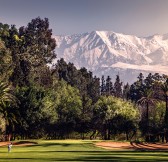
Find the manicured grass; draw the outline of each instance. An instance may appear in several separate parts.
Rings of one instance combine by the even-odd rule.
[[[12,152],[8,153],[7,150],[7,146],[1,147],[0,148],[0,161],[6,162],[10,161],[15,162],[47,162],[68,161],[120,161],[140,161],[144,162],[151,161],[168,161],[168,152],[164,151],[165,152],[155,151],[145,151],[123,150],[108,150],[96,147],[92,144],[96,141],[92,141],[70,140],[59,140],[43,141],[37,140],[39,141],[33,141],[38,143],[38,144],[31,146],[13,146],[12,148]]]

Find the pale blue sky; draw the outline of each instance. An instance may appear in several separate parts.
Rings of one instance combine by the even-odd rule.
[[[16,24],[17,27],[26,26],[30,20],[39,16],[42,18],[46,17],[49,18],[50,28],[52,28],[55,35],[66,34],[70,34],[88,32],[95,30],[109,30],[122,33],[129,34],[133,34],[139,36],[147,36],[152,35],[157,33],[160,34],[168,33],[168,0],[0,0],[0,22],[11,24]]]

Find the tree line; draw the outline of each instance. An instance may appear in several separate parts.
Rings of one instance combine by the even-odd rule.
[[[52,35],[52,31],[49,27],[49,22],[48,18],[42,19],[38,17],[29,22],[26,27],[23,26],[18,29],[13,25],[0,23],[0,136],[1,140],[37,138],[55,139],[76,138],[88,138],[92,139],[97,138],[106,139],[117,139],[136,140],[141,138],[147,141],[168,141],[168,81],[166,75],[150,74],[145,78],[141,72],[136,81],[131,85],[122,83],[118,74],[113,82],[109,75],[106,79],[103,75],[101,79],[95,76],[85,68],[77,69],[73,63],[66,63],[62,58],[55,63],[48,67],[56,57],[55,50],[56,46],[56,42]]]

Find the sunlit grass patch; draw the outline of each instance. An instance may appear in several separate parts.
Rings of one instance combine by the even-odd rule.
[[[0,161],[6,162],[7,161],[22,162],[29,161],[33,162],[54,161],[145,161],[143,162],[150,161],[167,161],[168,159],[168,152],[164,151],[165,152],[157,151],[144,151],[122,150],[109,150],[97,147],[93,144],[98,141],[82,140],[34,140],[28,142],[36,142],[37,144],[30,145],[26,146],[15,146],[15,144],[12,148],[12,152],[10,153],[7,152],[7,146],[0,147]],[[20,143],[24,143],[23,141]]]

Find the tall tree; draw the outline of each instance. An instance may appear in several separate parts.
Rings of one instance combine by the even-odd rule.
[[[91,97],[92,100],[93,105],[99,98],[100,96],[100,81],[98,77],[97,79],[96,75],[93,79],[93,77],[91,78],[89,83],[87,85],[87,93],[90,99]]]
[[[145,86],[144,85],[144,77],[142,73],[140,73],[138,77],[138,80],[131,85],[130,88],[129,97],[132,101],[136,102],[140,99],[142,98],[144,91]]]
[[[20,113],[20,117],[19,119],[20,123],[16,125],[16,127],[17,129],[15,133],[18,134],[23,140],[25,137],[30,138],[37,138],[41,137],[40,134],[41,133],[42,135],[43,129],[41,121],[41,120],[43,117],[41,111],[41,109],[42,101],[45,96],[45,91],[44,87],[39,86],[35,85],[31,85],[27,86],[18,87],[18,85],[15,92],[15,94],[19,101],[18,108],[18,109]]]
[[[55,58],[56,56],[54,50],[56,46],[56,42],[54,38],[52,38],[52,31],[53,30],[49,29],[49,21],[46,17],[44,20],[39,17],[38,18],[32,19],[33,20],[29,23],[28,23],[27,27],[22,27],[19,29],[19,33],[20,37],[24,36],[24,46],[25,52],[28,52],[31,56],[31,58],[33,62],[33,64],[37,66],[41,64],[42,63],[51,63],[54,57]]]
[[[13,103],[14,103],[16,102],[16,98],[13,94],[12,92],[12,88],[10,84],[9,86],[7,83],[0,81],[0,108],[2,109],[6,102]]]
[[[166,111],[165,116],[165,121],[166,135],[166,144],[168,141],[168,78],[165,83],[161,86],[163,93],[164,97],[165,97],[166,106],[166,110],[165,113]]]
[[[149,138],[149,107],[151,103],[152,105],[155,101],[155,99],[153,97],[153,92],[150,88],[148,91],[147,89],[144,93],[144,96],[139,100],[138,101],[139,104],[147,106],[146,107],[146,113],[145,117],[146,129],[146,141],[147,141],[151,140]]]
[[[5,119],[6,127],[6,132],[9,137],[10,132],[11,134],[11,129],[7,129],[9,128],[13,128],[13,122],[16,122],[15,115],[16,114],[12,112],[15,111],[14,107],[12,106],[16,106],[17,102],[17,100],[15,96],[13,94],[13,88],[11,86],[4,82],[0,81],[0,113],[1,113],[3,118]],[[11,138],[7,139],[10,140],[10,139]]]
[[[81,138],[83,139],[86,137],[84,136],[86,132],[87,133],[91,130],[91,126],[92,110],[93,112],[92,105],[92,100],[87,96],[83,95],[82,97],[82,101],[81,112],[80,110],[81,114],[80,112],[79,117],[77,124],[77,127],[76,128],[77,132],[81,133]]]
[[[105,95],[106,89],[105,81],[104,74],[101,79],[101,83],[100,90],[101,95]]]
[[[78,121],[79,116],[81,113],[81,109],[82,105],[81,98],[77,89],[72,87],[66,83],[62,81],[61,81],[56,89],[57,89],[57,94],[56,94],[59,99],[58,101],[59,101],[56,106],[56,111],[58,115],[58,121],[56,125],[58,133],[58,138],[65,138],[65,136],[67,136],[73,131],[74,131],[76,124],[77,119]]]
[[[47,18],[44,19],[44,20],[39,17],[35,19],[34,19],[25,27],[20,27],[18,32],[13,26],[9,31],[10,35],[9,43],[8,43],[12,53],[13,60],[15,60],[15,64],[16,64],[14,72],[11,78],[11,79],[15,84],[15,85],[19,84],[20,85],[27,85],[31,83],[29,83],[30,75],[32,80],[34,79],[32,73],[36,74],[39,72],[39,68],[46,66],[47,63],[51,63],[52,61],[56,56],[54,50],[56,46],[56,43],[54,38],[52,38],[52,31],[49,27],[49,22]]]
[[[121,82],[118,74],[116,77],[116,80],[114,84],[114,93],[115,97],[120,97],[121,99],[122,95],[122,82]]]
[[[128,100],[129,98],[130,86],[127,82],[127,84],[123,86],[123,99],[124,99]]]
[[[0,76],[1,80],[3,80],[8,81],[8,80],[11,75],[13,70],[13,66],[12,66],[13,64],[11,54],[9,50],[5,47],[4,43],[0,40]]]
[[[137,108],[130,102],[126,101],[123,101],[122,99],[111,96],[101,96],[94,106],[93,113],[93,118],[95,129],[96,129],[101,132],[104,139],[110,139],[110,135],[115,131],[113,126],[115,125],[116,120],[123,119],[118,126],[117,124],[116,127],[117,131],[119,131],[127,134],[128,137],[129,130],[131,133],[133,127],[130,127],[123,124],[126,123],[128,124],[128,122],[132,121],[132,123],[136,124],[136,122],[135,122],[138,118],[139,113],[138,112]],[[125,125],[121,128],[123,129],[118,128],[122,125]]]
[[[113,83],[112,82],[110,76],[107,76],[106,81],[106,87],[105,85],[106,89],[106,94],[107,96],[112,95],[113,95],[114,91]]]

